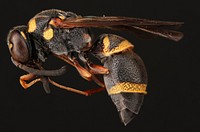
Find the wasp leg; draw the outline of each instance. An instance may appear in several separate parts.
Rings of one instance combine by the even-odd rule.
[[[86,69],[81,66],[75,58],[71,59],[68,59],[70,58],[66,55],[55,55],[55,54],[53,55],[68,63],[77,69],[77,70],[81,76],[85,79],[89,81],[93,78],[92,77],[91,73],[89,73]]]
[[[104,83],[99,80],[94,74],[108,74],[109,70],[108,72],[108,69],[100,65],[93,64],[90,62],[88,56],[87,58],[87,54],[83,53],[79,54],[77,55],[79,55],[79,59],[84,63],[86,70],[88,70],[92,75],[92,79],[95,83],[101,87],[105,87]]]
[[[101,81],[94,75],[92,75],[92,79],[95,83],[101,87],[105,87],[105,84]]]
[[[35,79],[36,77],[36,75],[30,73],[22,76],[21,76],[19,80],[21,85],[24,89],[26,89],[30,87],[36,83],[40,81],[43,83],[43,86],[46,93],[49,94],[50,92],[49,84],[48,77],[41,76],[40,78]],[[28,80],[32,80],[32,81],[28,83],[25,81],[30,81]]]
[[[51,84],[59,88],[69,91],[83,95],[88,96],[89,96],[95,93],[100,92],[104,90],[105,90],[105,86],[104,88],[100,88],[94,89],[83,91],[79,90],[69,87],[62,85],[54,81],[49,78],[50,79],[48,79]]]
[[[74,61],[74,65],[75,67],[79,72],[82,77],[87,80],[90,81],[92,80],[92,74],[89,72],[84,68],[75,60]]]
[[[95,94],[96,93],[101,92],[105,90],[105,87],[99,87],[101,88],[90,89],[83,92],[85,92],[89,95]]]
[[[90,95],[86,92],[79,90],[69,87],[62,85],[54,81],[49,78],[48,77],[48,81],[53,85],[59,88],[64,89],[68,91],[69,91],[80,94],[87,96],[88,96]]]
[[[106,68],[100,65],[92,64],[94,63],[90,62],[88,56],[84,53],[80,53],[82,54],[78,54],[80,60],[89,68],[90,72],[90,73],[95,74],[108,74],[109,72],[110,71]]]
[[[16,61],[11,58],[12,61],[15,66],[29,73],[31,73],[38,76],[58,76],[63,75],[66,71],[66,67],[64,66],[57,70],[51,70],[37,69],[32,68],[20,63]]]
[[[97,72],[95,71],[94,73],[94,69],[91,69],[91,66],[90,68],[88,64],[86,67],[87,71],[88,69],[92,75],[92,79],[96,84],[100,86],[100,88],[87,90],[84,92],[87,92],[89,95],[100,92],[105,90],[105,84],[97,78],[94,74],[105,74],[106,73],[101,73],[103,72],[100,73],[99,71]],[[102,67],[101,65],[100,67]],[[106,75],[107,74],[108,74],[107,72]]]
[[[105,89],[105,85],[104,82],[100,81],[93,73],[92,76],[92,80],[98,85],[102,88]],[[86,69],[88,69],[92,74],[92,72],[86,65]],[[93,91],[95,90],[91,90]],[[103,91],[102,89],[101,91]],[[97,91],[98,91],[98,90],[97,89]],[[100,92],[100,91],[99,90],[99,92]],[[92,93],[93,93],[94,92],[92,92]]]
[[[29,87],[38,82],[42,80],[39,78],[37,78],[36,80],[35,78],[37,77],[34,75],[34,74],[28,73],[30,74],[28,74],[21,76],[19,80],[22,87],[25,89],[29,88]],[[31,83],[30,81],[28,84],[26,81],[28,81],[31,80],[32,80]],[[34,80],[31,79],[34,79]]]
[[[73,66],[74,66],[74,63],[69,59],[67,55],[57,55],[52,53],[54,56],[64,61]]]
[[[20,79],[20,83],[24,89],[27,89],[28,88],[37,82],[40,81],[43,83],[43,87],[46,93],[49,94],[50,92],[50,90],[48,78],[47,76],[59,76],[65,73],[66,72],[66,68],[65,66],[57,70],[45,70],[40,66],[37,65],[39,69],[35,69],[22,64],[16,61],[11,58],[12,61],[14,65],[23,70],[29,73],[29,74],[21,76]],[[34,80],[29,83],[25,82],[31,80],[35,78],[37,77],[35,76],[39,76],[41,77]]]
[[[41,77],[36,79],[35,78],[37,77],[33,74],[29,73],[29,74],[24,75],[20,77],[20,83],[23,88],[26,89],[33,85],[34,84],[40,81],[43,83],[43,86],[46,93],[50,93],[49,83],[50,83],[55,86],[59,88],[64,89],[68,91],[69,91],[80,94],[87,96],[91,95],[95,93],[103,91],[105,88],[106,87],[102,88],[94,89],[83,91],[79,90],[69,87],[67,87],[63,85],[59,84],[56,82],[52,80],[48,77],[41,76]],[[25,81],[33,80],[31,79],[35,79],[35,80],[32,81],[28,83]]]
[[[109,70],[106,68],[100,65],[95,65],[97,64],[88,63],[90,64],[87,64],[91,72],[91,73],[96,74],[109,74]]]
[[[44,76],[39,77],[41,78],[41,83],[42,81],[43,87],[44,89],[47,94],[50,94],[51,92],[49,85],[49,81],[48,77]]]
[[[86,65],[85,67],[91,74],[92,72],[92,79],[95,83],[101,87],[105,87],[105,86],[104,82],[100,81],[93,73],[91,70],[92,69],[88,69],[90,68]]]

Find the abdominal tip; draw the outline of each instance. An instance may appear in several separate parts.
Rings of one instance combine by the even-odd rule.
[[[124,124],[125,126],[129,123],[130,123],[132,119],[136,116],[136,114],[127,109],[123,109],[125,110],[120,111],[120,116],[121,120]]]

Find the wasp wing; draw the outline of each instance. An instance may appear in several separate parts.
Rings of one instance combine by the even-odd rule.
[[[109,27],[110,29],[119,30],[125,30],[134,32],[137,36],[143,38],[147,38],[157,36],[163,37],[174,41],[178,41],[182,39],[183,35],[183,33],[182,32],[174,31],[176,30],[167,29],[151,26],[145,26],[147,27],[139,26],[112,26],[114,27]]]
[[[79,17],[75,18],[65,19],[65,26],[70,28],[71,27],[103,27],[119,25],[124,25],[141,26],[164,26],[179,27],[184,23],[182,22],[177,22],[163,21],[151,20],[138,18],[126,17],[118,17],[110,16],[98,17],[92,16],[94,17],[89,17],[85,16],[87,17]]]
[[[136,34],[140,33],[140,37],[144,32],[144,34],[146,33],[151,34],[155,36],[160,36],[171,40],[178,41],[183,37],[183,33],[176,31],[173,29],[177,29],[183,25],[183,22],[177,22],[163,21],[151,20],[138,18],[126,17],[121,17],[107,16],[99,17],[93,16],[89,17],[85,16],[87,17],[82,17],[72,18],[66,19],[61,22],[59,22],[59,27],[64,28],[86,27],[103,28],[115,29],[122,30],[129,30],[135,32]]]

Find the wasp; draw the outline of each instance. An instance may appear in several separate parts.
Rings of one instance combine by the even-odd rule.
[[[39,81],[43,82],[43,86],[47,93],[50,93],[49,83],[61,88],[88,96],[94,93],[107,89],[107,91],[118,110],[122,121],[126,125],[131,121],[139,111],[142,104],[147,85],[147,73],[143,61],[133,50],[133,45],[126,39],[116,35],[110,34],[105,34],[101,35],[96,39],[92,37],[91,28],[105,28],[113,30],[130,31],[139,36],[146,36],[146,35],[163,37],[170,40],[177,41],[181,40],[183,36],[183,33],[175,30],[183,25],[183,22],[176,22],[152,20],[131,17],[111,16],[81,16],[74,13],[55,9],[51,9],[40,12],[30,19],[27,25],[14,27],[9,33],[7,40],[12,62],[18,67],[30,73],[20,77],[20,82],[23,87],[27,88]],[[63,60],[77,69],[80,75],[85,79],[89,81],[94,80],[101,88],[92,90],[83,91],[68,87],[55,82],[49,77],[63,75],[66,71],[66,67],[61,67],[60,69],[52,70],[45,70],[42,65],[50,55],[52,55]],[[92,54],[102,62],[103,66],[95,64],[90,61],[89,54]],[[102,74],[104,78],[104,82],[99,81],[95,74]],[[83,67],[80,63],[80,60],[84,65]],[[28,83],[27,81],[32,81]]]

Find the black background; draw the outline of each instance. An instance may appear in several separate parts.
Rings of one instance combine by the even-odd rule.
[[[11,132],[20,131],[55,131],[59,132],[70,131],[104,132],[113,131],[130,132],[128,131],[141,132],[145,132],[149,131],[160,132],[191,131],[189,132],[199,131],[199,125],[200,86],[199,72],[200,62],[199,44],[200,17],[198,4],[193,1],[173,0],[164,1],[160,0],[123,0],[119,1],[111,0],[89,0],[85,1],[71,0],[59,0],[17,1],[10,1],[0,2],[1,19],[0,20],[0,71],[1,75],[0,98],[0,131],[7,131]],[[26,24],[30,18],[40,11],[53,8],[60,9],[67,11],[71,11],[81,15],[103,15],[126,16],[152,19],[176,21],[185,21],[184,26],[180,29],[186,36],[178,43],[161,38],[146,40],[141,40],[129,33],[123,32],[114,32],[126,38],[135,45],[135,50],[142,58],[147,68],[149,80],[148,89],[148,93],[145,97],[145,100],[138,116],[129,124],[125,127],[120,121],[117,111],[111,100],[105,91],[88,97],[65,91],[61,89],[51,86],[52,93],[48,96],[44,91],[40,82],[29,89],[25,90],[21,87],[18,81],[19,76],[25,74],[25,72],[15,67],[10,60],[10,55],[6,43],[7,32],[14,26]],[[94,83],[85,81],[80,77],[75,69],[69,66],[68,73],[55,79],[63,84],[80,89],[87,89],[97,87]],[[50,56],[45,65],[47,69],[55,69],[61,67],[64,63]],[[107,30],[98,30],[94,30],[95,35],[111,32]]]

